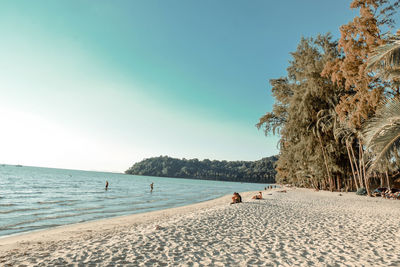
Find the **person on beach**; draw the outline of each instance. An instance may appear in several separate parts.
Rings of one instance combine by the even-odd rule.
[[[153,181],[150,185],[151,190],[149,191],[152,192],[153,191],[153,187],[154,183]]]
[[[109,183],[106,179],[105,190],[108,190]]]
[[[240,203],[242,202],[242,199],[239,193],[235,192],[234,191],[231,204]]]
[[[262,192],[260,191],[258,195],[253,196],[252,199],[262,199]]]

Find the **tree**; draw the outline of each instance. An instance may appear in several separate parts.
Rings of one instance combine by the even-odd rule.
[[[341,128],[348,128],[347,132],[351,132],[353,137],[350,144],[348,139],[346,139],[346,146],[349,151],[349,158],[353,173],[354,179],[358,175],[360,186],[366,186],[368,194],[370,194],[369,186],[370,182],[366,172],[365,164],[364,145],[361,140],[361,127],[364,121],[374,115],[379,104],[385,97],[386,90],[392,88],[388,82],[383,80],[368,68],[368,58],[371,53],[386,42],[385,36],[382,32],[382,29],[392,26],[395,22],[392,18],[400,1],[378,0],[353,0],[350,7],[359,9],[360,14],[347,24],[340,28],[341,36],[339,42],[339,49],[343,50],[343,55],[326,64],[323,74],[337,84],[345,87],[346,93],[342,95],[339,103],[336,107],[336,111],[342,124],[346,124]]]
[[[359,14],[350,22],[340,28],[341,36],[337,44],[328,36],[319,36],[315,38],[302,39],[295,52],[291,54],[293,58],[287,70],[287,77],[271,80],[272,93],[276,100],[272,111],[261,117],[257,127],[263,128],[266,134],[280,134],[280,155],[277,164],[277,181],[283,183],[291,183],[296,185],[334,190],[344,188],[354,188],[365,187],[370,195],[370,181],[366,171],[365,158],[365,145],[362,141],[361,127],[366,120],[374,115],[381,100],[400,94],[400,81],[383,79],[371,68],[367,68],[369,55],[388,40],[387,35],[381,33],[394,25],[393,15],[400,4],[400,0],[353,0],[350,7],[359,10]],[[392,69],[392,74],[400,69]]]
[[[395,10],[399,5],[399,0],[392,3],[388,0],[353,0],[350,6],[353,9],[358,8],[360,15],[355,17],[352,21],[340,27],[341,36],[339,40],[339,49],[343,50],[344,56],[327,63],[323,71],[323,75],[330,77],[332,81],[345,87],[347,93],[341,97],[341,101],[336,108],[336,110],[342,121],[349,122],[349,127],[360,129],[362,122],[369,117],[374,114],[376,108],[382,98],[386,84],[384,83],[372,73],[367,70],[367,61],[368,57],[376,48],[385,43],[384,35],[381,34],[382,28],[392,26],[394,22],[392,18]]]
[[[363,135],[367,150],[370,152],[370,171],[377,169],[384,170],[387,175],[387,171],[391,166],[390,162],[399,159],[400,139],[400,101],[398,97],[387,101],[383,103],[381,108],[376,112],[375,116],[369,119],[366,123],[363,129]],[[398,35],[391,40],[386,44],[379,47],[374,51],[368,62],[368,68],[378,72],[379,76],[385,79],[400,79],[400,36]]]
[[[166,177],[201,179],[207,179],[227,181],[255,182],[260,183],[271,183],[275,182],[275,173],[274,166],[277,159],[275,156],[264,158],[260,160],[252,162],[244,161],[211,161],[207,159],[200,161],[196,159],[189,160],[183,159],[182,160],[165,156],[161,156],[159,157],[150,158],[134,164],[132,167],[125,171],[126,174],[143,175]]]
[[[366,146],[371,155],[370,164],[370,170],[384,166],[389,167],[392,160],[399,158],[400,140],[400,101],[398,98],[389,101],[382,106],[376,113],[375,116],[369,119],[364,127],[363,134]]]
[[[397,36],[395,36],[387,43],[375,49],[369,58],[367,68],[370,70],[378,72],[378,76],[384,79],[394,79],[396,80],[400,78],[400,31],[399,29]]]
[[[272,92],[277,101],[274,106],[272,111],[261,117],[257,127],[263,127],[266,134],[273,133],[279,133],[281,137],[280,144],[280,155],[277,165],[277,181],[283,183],[291,183],[301,186],[320,188],[329,188],[333,190],[341,186],[343,179],[346,175],[338,165],[342,165],[342,159],[345,155],[345,150],[335,140],[333,123],[328,127],[330,119],[325,115],[335,113],[335,108],[344,89],[331,82],[329,78],[323,77],[321,73],[326,63],[339,56],[337,45],[329,34],[312,38],[302,38],[295,52],[291,53],[293,60],[290,61],[290,65],[287,70],[288,76],[271,80]]]

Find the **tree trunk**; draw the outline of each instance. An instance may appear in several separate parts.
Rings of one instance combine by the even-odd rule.
[[[352,154],[352,157],[354,161],[354,165],[356,169],[359,182],[360,187],[363,187],[363,185],[360,171],[358,167],[357,161],[355,156],[354,151],[352,147],[353,146],[350,146],[350,150]]]
[[[350,145],[349,146],[347,139],[346,142],[346,148],[347,150],[350,163],[353,176],[354,180],[354,183],[356,187],[356,190],[360,189],[359,188],[356,178],[355,170],[354,169],[353,162],[349,147]]]
[[[326,181],[324,178],[321,183],[322,187],[322,190],[326,190],[327,189],[326,186]]]
[[[354,166],[356,166],[357,173],[358,177],[358,182],[360,183],[360,187],[364,187],[363,180],[361,176],[361,170],[358,165],[357,163],[357,159],[354,153],[354,151],[353,147],[349,147],[351,148],[351,153],[353,154]]]
[[[361,160],[362,165],[363,169],[363,175],[365,183],[365,187],[368,195],[369,196],[371,197],[370,182],[370,175],[367,176],[366,174],[366,170],[364,156],[364,152],[362,147],[362,143],[360,142]]]
[[[313,188],[314,186],[314,189],[318,191],[319,190],[318,187],[318,181],[316,179],[312,178],[311,177],[311,181]]]
[[[362,172],[361,174],[363,178],[365,186],[366,192],[367,190],[367,195],[371,197],[372,196],[371,194],[369,180],[369,174],[367,177],[366,173],[366,169],[364,159],[364,154],[362,146],[362,145],[361,141],[359,144],[360,162],[360,170],[362,170]]]
[[[324,148],[322,142],[320,135],[319,138],[320,144],[324,159],[324,161],[326,168],[327,173],[330,185],[330,191],[333,191],[332,183],[332,179],[330,174],[328,165],[327,160],[327,156],[326,156]]]
[[[387,186],[390,191],[390,182],[389,178],[388,173],[389,172],[385,171],[387,182]]]

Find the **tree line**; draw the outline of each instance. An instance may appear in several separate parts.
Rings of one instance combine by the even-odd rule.
[[[136,163],[125,172],[126,174],[163,177],[186,178],[225,181],[261,183],[274,183],[276,173],[275,168],[276,156],[267,157],[257,161],[222,161],[205,159],[201,161],[197,159],[179,159],[166,156],[147,158],[140,162]]]
[[[394,19],[400,1],[378,0],[352,0],[350,7],[359,11],[352,21],[340,27],[340,39],[335,41],[330,34],[321,34],[315,37],[301,38],[296,50],[292,52],[286,76],[270,80],[275,101],[273,109],[260,118],[257,127],[263,129],[266,134],[278,134],[280,138],[280,153],[276,165],[277,174],[276,182],[324,190],[357,190],[364,187],[369,194],[374,187],[383,186],[391,187],[396,180],[399,170],[398,166],[400,138],[400,105],[397,100],[400,93],[400,39],[399,30],[395,35],[391,32],[395,24]]]

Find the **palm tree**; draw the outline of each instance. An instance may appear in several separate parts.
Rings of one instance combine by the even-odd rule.
[[[379,169],[383,170],[389,168],[390,162],[397,158],[400,147],[400,98],[396,98],[385,101],[382,105],[376,112],[374,117],[370,118],[365,124],[363,128],[363,138],[368,152],[370,152],[369,171]],[[369,59],[368,66],[369,70],[376,71],[379,76],[385,79],[400,79],[400,35],[398,35],[386,44],[378,47]]]
[[[372,71],[377,71],[379,76],[385,79],[400,78],[400,35],[397,35],[391,39],[388,43],[378,47],[370,56],[368,60],[367,68]]]
[[[393,159],[400,148],[400,99],[396,98],[388,101],[379,109],[376,112],[375,116],[369,119],[363,129],[363,138],[368,151],[369,151],[371,156],[369,169],[372,170],[384,166],[388,166],[390,161]]]

